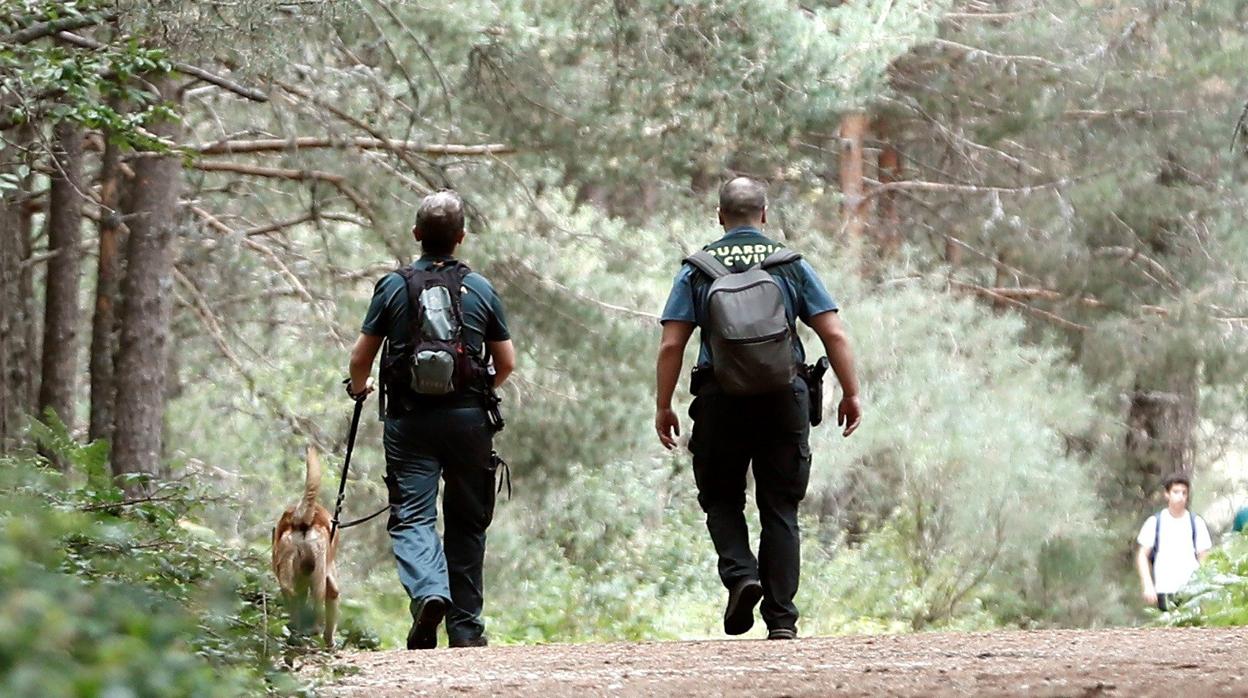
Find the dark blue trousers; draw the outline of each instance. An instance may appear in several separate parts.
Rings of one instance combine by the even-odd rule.
[[[436,595],[450,600],[446,629],[451,640],[472,640],[483,634],[483,561],[487,529],[492,519],[495,504],[494,471],[491,465],[492,433],[483,410],[477,406],[426,410],[386,419],[384,441],[391,515],[387,524],[401,582],[412,600]],[[440,540],[436,529],[439,480],[446,482],[443,497],[444,533]]]

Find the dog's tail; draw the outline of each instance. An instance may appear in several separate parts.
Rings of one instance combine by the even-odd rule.
[[[305,485],[303,495],[294,512],[295,523],[307,526],[312,524],[315,513],[321,481],[322,469],[317,450],[310,446],[307,451]]]

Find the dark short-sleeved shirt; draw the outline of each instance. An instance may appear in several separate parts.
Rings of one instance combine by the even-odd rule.
[[[460,298],[463,316],[463,338],[467,349],[475,356],[481,356],[485,341],[504,341],[510,337],[501,300],[488,280],[477,272],[471,272],[465,277]],[[409,320],[409,300],[404,279],[398,272],[390,272],[378,281],[361,331],[368,335],[386,337],[392,345],[410,339]],[[411,265],[420,270],[430,269],[436,262],[454,260],[449,256],[435,256],[425,255]]]
[[[797,318],[809,326],[811,318],[823,313],[838,310],[838,306],[810,265],[804,259],[774,269],[773,275],[783,291],[787,319],[792,326]],[[703,248],[734,272],[743,271],[763,261],[768,255],[784,246],[762,234],[758,229],[748,226],[732,228],[723,237]],[[710,281],[704,273],[685,263],[676,276],[660,322],[677,321],[692,322],[702,328]],[[701,331],[698,367],[710,366],[712,361],[708,337]],[[797,361],[805,362],[805,351],[800,339],[795,335],[794,347]]]

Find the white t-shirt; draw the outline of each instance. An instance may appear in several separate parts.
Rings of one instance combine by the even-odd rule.
[[[1185,585],[1198,567],[1197,553],[1211,549],[1212,543],[1206,523],[1201,517],[1195,516],[1196,536],[1196,549],[1193,551],[1192,525],[1189,513],[1185,512],[1176,519],[1168,510],[1161,512],[1160,536],[1161,542],[1153,567],[1156,593],[1175,593]],[[1140,530],[1137,541],[1144,549],[1153,548],[1157,514],[1149,517]]]

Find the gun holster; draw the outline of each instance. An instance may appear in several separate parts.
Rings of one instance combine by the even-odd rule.
[[[813,365],[802,366],[800,373],[807,384],[809,397],[809,421],[812,427],[817,426],[823,421],[823,379],[831,364],[827,357],[822,357]]]

